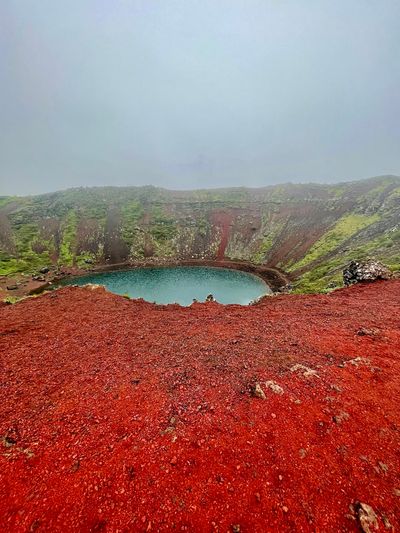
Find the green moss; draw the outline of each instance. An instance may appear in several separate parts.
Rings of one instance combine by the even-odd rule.
[[[22,272],[31,273],[35,272],[44,266],[50,266],[51,260],[49,252],[46,248],[45,243],[41,248],[40,253],[33,251],[40,241],[40,232],[37,224],[33,223],[25,223],[17,220],[14,224],[14,238],[15,252],[11,255],[4,252],[0,252],[0,275],[10,275]]]
[[[369,216],[360,214],[350,214],[343,217],[312,246],[304,258],[290,267],[291,272],[292,271],[299,269],[319,259],[333,251],[345,241],[354,235],[362,229],[378,221],[380,217],[377,215],[373,215]]]
[[[342,184],[338,185],[334,185],[329,188],[329,193],[336,198],[341,198],[346,190],[346,187]]]
[[[269,210],[263,214],[262,218],[261,227],[256,237],[256,248],[250,257],[251,261],[261,264],[266,260],[268,253],[271,249],[278,238],[284,226],[285,222],[282,220],[277,221],[272,210]]]
[[[14,196],[7,196],[5,197],[0,197],[0,208],[3,207],[8,204],[15,201],[19,201],[19,198]]]
[[[273,239],[271,234],[266,236],[265,236],[258,248],[257,252],[253,254],[252,258],[251,258],[253,262],[257,263],[261,263],[263,262],[266,255],[271,248],[273,244]]]
[[[332,283],[337,287],[343,286],[342,275],[341,271],[344,265],[339,260],[339,264],[337,261],[322,266],[310,272],[305,273],[298,282],[294,283],[294,293],[312,293],[325,292],[333,289],[328,286]]]
[[[155,250],[155,255],[158,257],[168,257],[173,256],[176,250],[174,239],[178,234],[178,228],[176,220],[167,214],[159,207],[154,207],[151,211],[151,222],[149,230],[149,234],[153,242]]]
[[[62,241],[60,246],[59,259],[58,261],[60,265],[68,266],[72,266],[74,262],[75,249],[76,245],[76,239],[78,220],[76,212],[74,210],[70,210],[62,226]]]
[[[15,258],[9,257],[0,258],[0,275],[4,276],[8,276],[17,273],[23,272],[27,269],[27,264],[23,261]]]
[[[392,178],[388,177],[389,178],[384,178],[380,180],[379,184],[368,191],[363,196],[359,198],[358,203],[363,204],[370,204],[385,192],[387,188],[392,186],[393,182]]]
[[[136,200],[132,200],[125,204],[121,209],[121,226],[121,234],[123,239],[129,248],[131,246],[134,240],[137,233],[137,227],[140,220],[144,213],[142,205]]]
[[[210,228],[210,224],[209,223],[205,218],[201,218],[196,221],[197,232],[198,234],[199,235],[204,238],[207,234]]]
[[[154,208],[152,214],[152,221],[151,225],[150,232],[154,239],[159,243],[163,243],[168,240],[171,240],[177,233],[176,221],[172,217],[168,216],[159,208]]]
[[[359,245],[345,253],[338,256],[317,266],[308,272],[304,273],[296,283],[294,292],[300,293],[319,292],[325,292],[330,282],[335,282],[337,286],[342,286],[342,273],[344,266],[354,259],[363,260],[373,257],[383,262],[393,271],[400,270],[400,253],[398,253],[398,247],[393,245],[400,237],[400,230],[396,230],[385,234],[375,239]],[[389,254],[392,247],[394,248],[394,254]]]
[[[3,302],[7,304],[11,304],[11,305],[16,303],[22,299],[20,297],[12,296],[8,296],[3,299]]]
[[[75,262],[78,267],[84,269],[89,269],[93,266],[92,265],[96,263],[97,258],[95,254],[94,253],[85,251],[81,253],[75,257]]]

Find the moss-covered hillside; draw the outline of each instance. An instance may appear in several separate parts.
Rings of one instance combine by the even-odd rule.
[[[395,270],[400,268],[400,177],[387,176],[334,185],[291,184],[255,189],[244,188],[191,191],[170,191],[152,187],[126,187],[80,188],[32,197],[0,197],[0,275],[12,275],[19,272],[34,273],[44,266],[56,265],[60,267],[75,266],[90,268],[94,264],[195,259],[240,259],[280,268],[292,274],[297,290],[308,291],[320,290],[339,282],[342,265],[350,259],[372,256],[382,260]]]

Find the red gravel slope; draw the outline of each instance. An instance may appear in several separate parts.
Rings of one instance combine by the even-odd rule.
[[[380,530],[400,527],[400,280],[346,288],[328,295],[270,297],[258,305],[250,307],[197,304],[189,308],[159,306],[127,300],[99,289],[67,288],[0,309],[1,392],[0,415],[0,530],[7,532],[44,531],[149,531],[334,532],[359,530],[357,502],[367,503],[375,511]],[[252,396],[249,389],[259,382],[266,399]],[[264,382],[273,381],[283,389],[267,386]],[[317,373],[298,368],[296,364],[306,365]]]

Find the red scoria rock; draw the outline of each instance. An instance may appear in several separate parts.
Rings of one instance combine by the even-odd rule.
[[[157,306],[140,301],[130,301],[99,289],[69,288],[0,308],[0,532],[178,531],[226,532],[240,526],[240,532],[357,531],[361,520],[357,502],[366,502],[374,511],[379,529],[389,522],[396,531],[400,529],[400,407],[400,280],[351,287],[326,295],[287,295],[268,298],[251,307],[206,304]],[[252,385],[276,382],[285,393],[276,395],[267,388],[264,402],[252,395]],[[289,370],[299,364],[318,373],[318,378],[304,376],[304,372]],[[380,331],[376,336],[354,334],[361,329]],[[339,425],[334,419],[342,412],[349,416]],[[365,361],[369,364],[345,364],[349,360]]]

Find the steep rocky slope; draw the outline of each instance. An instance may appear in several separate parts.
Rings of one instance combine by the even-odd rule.
[[[336,532],[377,531],[399,531],[400,523],[400,279],[345,288],[326,295],[279,295],[251,307],[195,304],[190,307],[157,306],[141,301],[130,301],[101,289],[67,288],[0,308],[0,379],[2,394],[0,405],[0,531],[5,532],[134,532],[179,531],[202,532]],[[372,526],[367,530],[365,510],[369,511]]]
[[[227,259],[248,261],[289,271],[293,279],[301,279],[296,283],[300,291],[319,290],[339,281],[341,268],[346,260],[372,255],[386,262],[394,269],[400,269],[400,177],[387,176],[333,185],[283,185],[254,189],[245,188],[193,191],[170,191],[152,187],[104,188],[75,189],[32,197],[0,197],[0,275],[33,272],[45,265],[90,268],[95,264],[111,264],[125,262],[162,262],[168,260],[201,259],[218,260]]]

